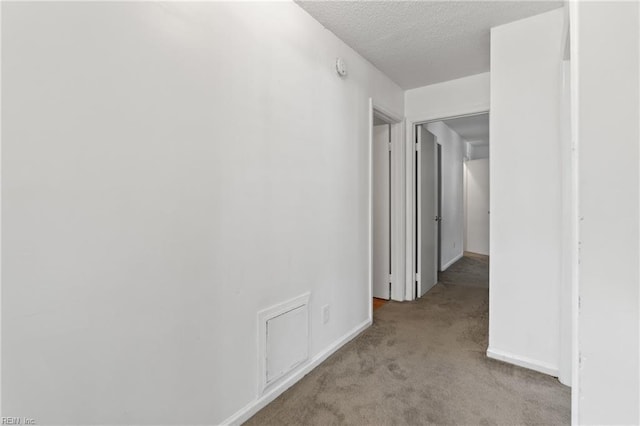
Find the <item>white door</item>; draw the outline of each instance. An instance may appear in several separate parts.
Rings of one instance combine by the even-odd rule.
[[[417,252],[418,282],[417,297],[421,297],[437,283],[438,229],[438,205],[437,201],[438,193],[437,189],[438,177],[437,146],[435,136],[422,126],[417,126],[417,133],[417,194]]]
[[[389,125],[381,125],[373,127],[373,297],[389,300],[390,296],[390,153],[389,149],[390,135]]]

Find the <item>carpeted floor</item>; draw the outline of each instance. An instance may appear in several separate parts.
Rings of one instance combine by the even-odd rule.
[[[376,310],[372,326],[340,350],[248,421],[246,425],[404,425],[437,424],[459,425],[570,424],[570,390],[552,377],[486,358],[488,319],[488,257],[467,255],[439,276],[441,282],[417,302],[390,302]]]
[[[464,257],[451,266],[444,272],[440,273],[439,280],[442,284],[449,285],[460,285],[477,287],[489,289],[489,257],[475,253],[465,252]]]

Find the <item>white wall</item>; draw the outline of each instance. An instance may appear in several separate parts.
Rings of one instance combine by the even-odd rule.
[[[557,10],[494,28],[491,33],[491,113],[490,118],[491,152],[490,254],[491,258],[489,355],[552,374],[557,374],[559,365],[559,309],[561,274],[561,176],[559,128],[561,79],[561,38],[563,18],[562,10]]]
[[[489,110],[490,84],[490,76],[488,72],[462,78],[413,89],[405,91],[405,112],[409,121],[424,121],[484,111]]]
[[[572,82],[577,96],[573,98],[574,134],[577,138],[579,166],[579,237],[580,241],[578,338],[580,362],[575,383],[577,411],[576,424],[640,424],[639,360],[640,248],[639,168],[640,112],[639,98],[640,82],[640,8],[637,2],[571,2]]]
[[[489,145],[473,145],[467,143],[467,153],[466,155],[469,160],[472,160],[488,158],[490,157],[490,149]]]
[[[490,202],[489,159],[478,159],[465,162],[464,171],[466,175],[464,180],[466,184],[464,193],[466,202],[465,219],[466,221],[464,250],[485,255],[489,255],[489,204]]]
[[[440,270],[445,270],[453,263],[462,256],[464,243],[463,174],[464,142],[461,137],[444,123],[440,121],[427,124],[427,129],[437,137],[437,141],[441,146],[441,163],[442,193],[441,210],[442,214],[440,242],[441,246],[441,262],[439,266]]]
[[[2,283],[2,414],[34,417],[41,424],[218,424],[257,399],[257,311],[310,290],[310,355],[316,356],[369,319],[369,97],[390,110],[403,114],[403,91],[293,3],[2,3],[2,214],[3,218]],[[336,56],[344,57],[349,68],[348,78],[338,79],[333,66]],[[331,304],[331,322],[322,326],[319,307]]]

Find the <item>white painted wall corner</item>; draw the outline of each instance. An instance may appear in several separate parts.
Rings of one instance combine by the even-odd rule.
[[[520,356],[493,348],[489,347],[487,350],[487,355],[489,358],[505,362],[536,371],[556,377],[558,377],[559,367],[541,361],[530,358]]]
[[[462,250],[461,252],[448,262],[441,267],[441,272],[443,272],[447,270],[448,268],[459,260],[464,256],[464,252]]]

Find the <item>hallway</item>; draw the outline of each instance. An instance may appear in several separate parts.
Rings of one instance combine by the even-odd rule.
[[[488,262],[487,257],[467,254],[441,275],[439,283],[422,298],[414,302],[388,303],[376,310],[373,325],[248,421],[246,425],[305,424],[349,424],[353,425],[376,424],[570,424],[570,388],[563,386],[553,377],[486,358],[488,319]]]

